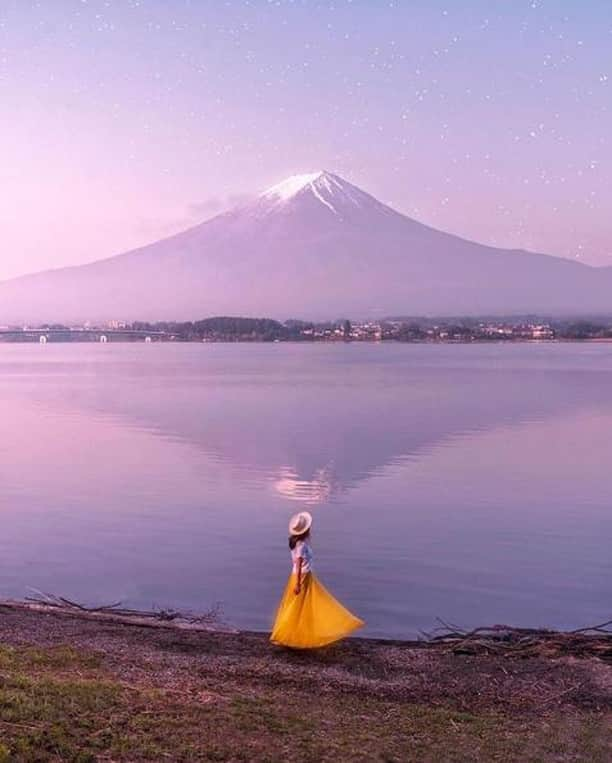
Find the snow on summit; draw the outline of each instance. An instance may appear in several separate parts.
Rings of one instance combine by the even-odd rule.
[[[275,197],[284,201],[289,199],[308,186],[311,186],[314,182],[325,174],[322,170],[314,173],[294,175],[289,177],[265,191],[263,197]]]
[[[309,192],[322,204],[335,214],[340,214],[340,208],[348,204],[358,207],[362,204],[366,195],[354,186],[334,174],[324,171],[320,171],[312,173],[294,175],[271,187],[262,194],[262,199],[286,202],[303,192]]]

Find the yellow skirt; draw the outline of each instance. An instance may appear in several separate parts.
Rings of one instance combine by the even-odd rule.
[[[291,574],[279,606],[270,639],[273,643],[295,648],[316,648],[332,643],[348,635],[355,630],[363,626],[364,622],[355,616],[337,601],[311,572],[303,577],[300,593],[296,595],[297,574]]]

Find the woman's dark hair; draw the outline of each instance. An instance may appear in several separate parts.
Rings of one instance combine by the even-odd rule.
[[[309,529],[302,534],[292,535],[289,538],[289,547],[292,551],[300,540],[302,541],[309,537],[310,529]]]

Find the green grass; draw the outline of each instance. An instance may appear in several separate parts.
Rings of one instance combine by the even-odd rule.
[[[203,686],[199,695],[124,685],[105,669],[101,657],[66,648],[38,649],[0,649],[0,762],[95,761],[221,761],[318,763],[336,761],[463,763],[520,761],[527,763],[577,762],[607,763],[611,760],[612,734],[609,717],[574,711],[542,717],[529,716],[509,718],[498,712],[469,713],[443,708],[359,698],[353,695],[246,687]]]

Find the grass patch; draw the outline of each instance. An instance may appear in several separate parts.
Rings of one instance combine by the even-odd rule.
[[[508,717],[499,712],[466,713],[442,708],[352,696],[340,693],[266,688],[255,685],[206,685],[212,678],[203,679],[201,691],[190,693],[125,685],[105,670],[102,657],[67,648],[4,648],[0,648],[0,762],[13,761],[28,763],[104,761],[218,761],[323,763],[327,761],[369,761],[383,763],[462,763],[522,761],[528,763],[561,761],[609,763],[612,747],[610,717],[574,711],[541,717]]]
[[[0,646],[0,670],[10,668],[23,670],[27,669],[39,671],[49,670],[54,671],[65,669],[93,670],[102,667],[102,657],[93,653],[84,653],[67,646],[58,646],[43,648],[26,647],[19,649],[6,646]]]

